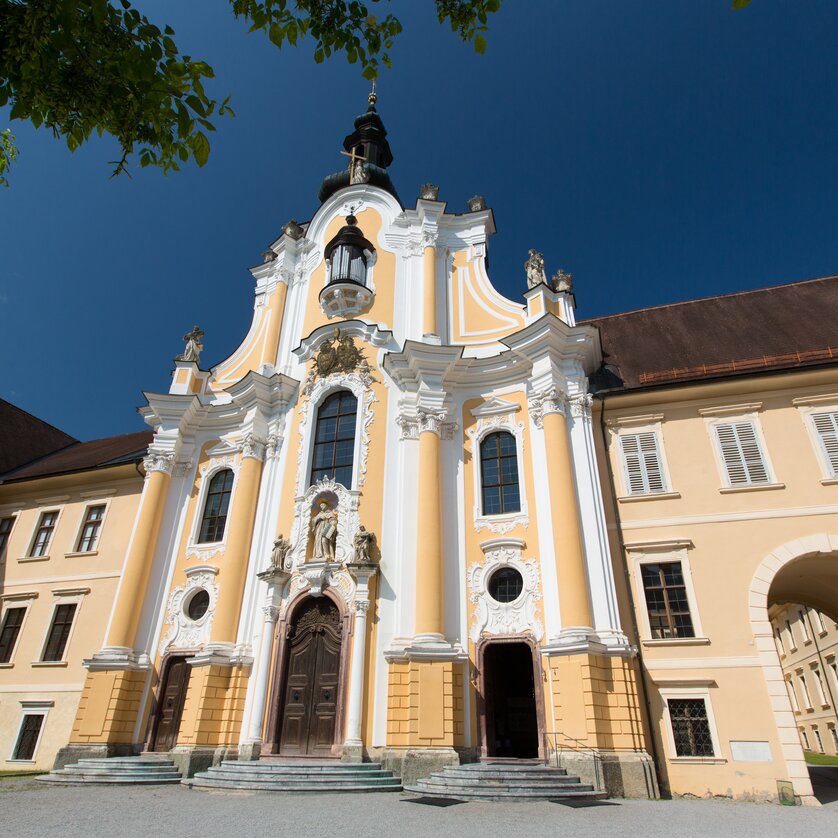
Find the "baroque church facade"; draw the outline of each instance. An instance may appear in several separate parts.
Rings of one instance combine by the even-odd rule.
[[[404,209],[387,172],[393,157],[373,99],[344,142],[350,166],[322,183],[319,209],[307,224],[288,223],[255,269],[254,319],[239,348],[211,370],[200,369],[201,331],[190,332],[167,393],[148,393],[141,414],[153,431],[116,581],[99,614],[78,615],[101,624],[100,638],[84,655],[84,680],[58,765],[89,755],[166,751],[188,775],[222,759],[279,756],[379,760],[409,783],[447,765],[477,760],[545,760],[562,751],[584,777],[594,759],[609,793],[652,797],[667,792],[774,799],[777,780],[791,781],[798,799],[812,798],[788,700],[766,611],[772,576],[758,568],[777,545],[799,543],[774,556],[772,573],[794,559],[838,560],[822,515],[835,504],[837,459],[823,415],[838,417],[835,359],[815,353],[810,359],[712,372],[682,359],[663,370],[642,353],[661,354],[678,311],[654,322],[611,319],[577,323],[571,277],[561,272],[548,281],[540,255],[531,250],[523,304],[506,299],[492,287],[485,265],[494,216],[478,196],[463,214],[450,213],[433,185],[424,186],[413,208]],[[780,486],[779,454],[771,465],[759,412],[773,401],[789,423],[805,413],[799,445],[810,445],[823,473],[793,506],[821,510],[796,516],[781,502],[760,535],[765,489]],[[801,283],[787,294],[836,294],[834,277],[821,288]],[[713,318],[700,312],[678,327],[702,333]],[[787,597],[817,597],[823,579],[804,591],[790,583]],[[798,341],[779,326],[762,343]],[[740,599],[726,602],[723,578]],[[701,445],[707,448],[707,466],[697,466]],[[834,601],[813,604],[834,615]],[[725,508],[711,509],[710,491]]]

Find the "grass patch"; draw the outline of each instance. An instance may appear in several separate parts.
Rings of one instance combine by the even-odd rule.
[[[838,756],[818,753],[808,751],[804,751],[805,760],[807,764],[816,765],[838,765]]]
[[[42,775],[49,772],[42,770],[35,771],[31,770],[21,770],[19,771],[0,771],[0,779],[16,777],[35,776]]]

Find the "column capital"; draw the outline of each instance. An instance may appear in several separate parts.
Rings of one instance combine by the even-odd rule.
[[[147,477],[154,472],[161,472],[171,476],[175,465],[175,455],[174,451],[160,451],[151,449],[143,460],[143,464]]]
[[[458,427],[458,422],[448,419],[448,412],[444,410],[440,411],[420,407],[414,412],[405,411],[399,414],[396,421],[401,430],[401,439],[418,439],[420,434],[424,432],[431,432],[443,439],[452,439]]]
[[[251,432],[248,432],[240,441],[238,447],[243,459],[254,459],[261,462],[265,459],[265,444],[261,439]]]
[[[542,428],[544,416],[551,413],[557,413],[566,416],[568,407],[568,396],[557,387],[550,387],[544,390],[531,394],[529,398],[529,411],[534,423],[538,428]]]
[[[367,599],[354,599],[353,607],[357,615],[365,615],[368,611],[370,607],[370,601]]]
[[[271,604],[263,606],[262,610],[266,623],[275,623],[278,619],[280,611],[279,607]]]
[[[569,401],[572,416],[576,418],[581,418],[590,419],[592,415],[593,396],[589,393],[583,393],[571,397]]]

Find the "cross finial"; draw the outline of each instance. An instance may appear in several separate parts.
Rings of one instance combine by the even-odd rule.
[[[374,106],[377,100],[376,85],[376,80],[374,77],[372,80],[372,89],[368,97],[368,101],[370,106]]]

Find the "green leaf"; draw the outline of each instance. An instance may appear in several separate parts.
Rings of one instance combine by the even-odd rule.
[[[479,54],[484,54],[486,50],[487,44],[485,38],[481,35],[476,35],[474,39],[474,45],[475,51]]]
[[[745,7],[750,4],[751,0],[733,0],[732,5],[733,9],[741,9]]]
[[[210,144],[207,138],[202,132],[198,132],[193,138],[192,147],[195,160],[199,167],[203,167],[207,162],[210,150]]]

